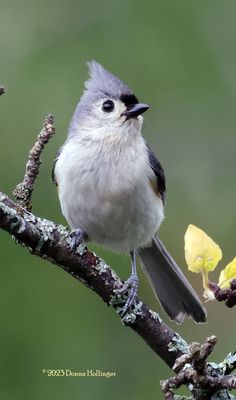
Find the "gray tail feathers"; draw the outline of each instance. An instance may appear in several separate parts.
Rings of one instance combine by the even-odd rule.
[[[162,243],[157,236],[154,236],[152,246],[147,248],[139,249],[138,253],[140,257],[142,265],[162,306],[169,316],[171,320],[175,320],[178,324],[182,322],[186,316],[190,316],[197,322],[206,322],[206,311],[196,293]]]

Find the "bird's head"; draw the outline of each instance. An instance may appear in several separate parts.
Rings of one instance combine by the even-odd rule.
[[[101,65],[94,61],[88,63],[90,75],[89,80],[85,82],[85,90],[78,105],[72,120],[69,132],[70,135],[75,135],[82,131],[95,136],[114,135],[125,135],[141,133],[141,129],[143,120],[142,114],[150,107],[146,104],[140,103],[134,94],[125,83],[103,68]]]

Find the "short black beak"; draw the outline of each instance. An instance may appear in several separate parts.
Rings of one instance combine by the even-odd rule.
[[[149,105],[140,103],[138,103],[131,106],[131,107],[126,110],[123,114],[124,115],[128,118],[127,119],[131,118],[135,118],[140,115],[142,114],[149,109]]]

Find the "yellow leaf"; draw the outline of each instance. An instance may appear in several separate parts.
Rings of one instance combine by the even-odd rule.
[[[224,268],[226,269],[222,270],[220,274],[218,286],[223,289],[231,287],[230,286],[230,282],[234,279],[236,279],[236,257]]]
[[[220,248],[205,232],[193,225],[189,225],[187,230],[185,234],[185,257],[188,268],[191,272],[199,273],[204,271],[207,272],[214,270],[222,257],[222,252]]]

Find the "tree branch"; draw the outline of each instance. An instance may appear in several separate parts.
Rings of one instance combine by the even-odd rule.
[[[124,295],[116,294],[115,290],[122,287],[123,283],[114,271],[101,259],[93,253],[89,252],[85,244],[81,244],[77,247],[76,252],[71,252],[70,248],[71,238],[66,228],[51,221],[37,217],[30,212],[31,206],[31,197],[40,164],[40,156],[44,147],[54,132],[53,118],[50,114],[46,119],[43,129],[39,135],[35,144],[29,154],[29,159],[26,166],[26,172],[22,183],[17,186],[14,193],[18,203],[13,202],[9,197],[0,192],[0,227],[12,235],[19,244],[25,247],[32,253],[58,266],[95,292],[119,314],[126,299]],[[236,356],[232,355],[224,363],[224,368],[206,363],[206,359],[212,350],[216,342],[216,338],[212,337],[202,345],[196,344],[188,345],[183,338],[162,322],[158,315],[147,307],[140,299],[136,298],[135,303],[131,310],[121,321],[128,326],[144,339],[150,348],[163,359],[165,363],[177,372],[177,376],[161,383],[167,400],[173,398],[173,389],[183,384],[192,384],[192,392],[195,399],[209,399],[209,395],[219,390],[235,388],[236,375],[226,376],[236,367]]]
[[[5,93],[5,89],[3,85],[2,87],[0,84],[0,96],[4,94]]]
[[[69,246],[71,239],[68,230],[64,227],[47,220],[39,218],[15,203],[0,191],[0,227],[14,236],[18,243],[24,246],[32,253],[57,265],[94,291],[108,304],[112,305],[118,313],[126,300],[119,295],[115,295],[113,291],[123,286],[123,283],[113,270],[105,264],[105,262],[94,254],[88,251],[85,245],[81,244],[77,249],[75,253],[72,253]],[[134,310],[123,319],[124,324],[129,326],[143,338],[152,349],[160,356],[161,356],[171,368],[174,363],[176,358],[182,354],[183,350],[187,351],[188,347],[186,343],[173,331],[161,321],[158,315],[152,311],[137,298],[135,304]]]
[[[230,288],[228,289],[221,289],[216,283],[210,282],[209,283],[209,288],[211,289],[215,296],[215,299],[220,302],[224,301],[226,306],[229,308],[236,306],[236,279],[233,279],[230,283]]]
[[[32,194],[34,187],[35,181],[39,172],[39,168],[41,164],[40,157],[45,145],[47,144],[51,137],[55,133],[55,129],[53,125],[53,115],[48,115],[45,120],[42,131],[38,135],[36,142],[31,150],[30,150],[27,164],[26,165],[26,169],[23,181],[17,185],[13,193],[17,203],[28,210],[32,210],[32,204],[31,200]]]

